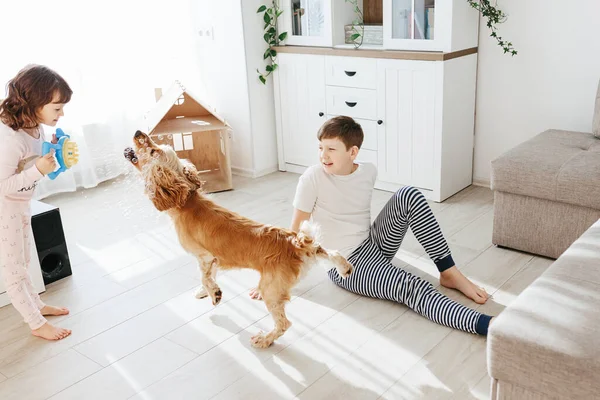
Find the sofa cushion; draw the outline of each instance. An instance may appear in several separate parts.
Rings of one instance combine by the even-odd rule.
[[[493,190],[556,201],[600,210],[600,139],[588,133],[554,130],[548,130],[519,145],[492,161],[491,186]]]
[[[595,136],[600,138],[600,83],[599,83],[596,96],[594,114],[593,119],[592,132]]]
[[[576,241],[532,284],[521,293],[491,324],[488,336],[488,367],[490,375],[495,379],[528,388],[552,398],[586,399],[600,398],[600,318],[600,263],[600,222],[599,220]]]

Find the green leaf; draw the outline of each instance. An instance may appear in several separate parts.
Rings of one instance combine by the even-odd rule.
[[[271,54],[271,50],[269,47],[265,52],[263,58],[263,59],[267,59],[270,55]]]
[[[263,37],[265,41],[265,42],[269,43],[271,39],[271,36],[267,33],[265,33]]]
[[[271,56],[274,57],[278,54],[277,53],[276,50],[272,49],[270,51]]]
[[[261,5],[257,11],[257,13],[259,13],[265,11],[267,9],[266,5],[262,5],[262,7]]]
[[[266,67],[266,71],[271,72],[273,71],[273,67],[271,65],[267,65]]]
[[[264,76],[262,75],[260,76],[259,77],[260,81],[264,84],[266,84],[266,80]]]
[[[354,41],[360,37],[361,35],[357,33],[352,35],[351,35],[350,39],[353,41]]]
[[[271,21],[271,16],[267,13],[264,14],[264,19],[265,23],[269,24]]]
[[[278,67],[278,64],[274,63],[273,62],[272,66],[274,72]]]
[[[276,16],[278,17],[282,15],[283,13],[283,11],[279,10],[278,12],[277,10]]]
[[[287,32],[284,32],[280,34],[278,38],[279,38],[280,41],[282,41],[286,39],[287,37]]]
[[[276,29],[273,27],[271,27],[268,31],[269,33],[274,35],[275,33],[276,35]]]

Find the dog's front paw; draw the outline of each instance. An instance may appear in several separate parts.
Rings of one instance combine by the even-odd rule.
[[[348,277],[353,271],[353,265],[348,262],[346,262],[342,265],[337,267],[337,270],[340,276],[344,279]]]
[[[252,337],[250,341],[252,346],[256,348],[268,348],[273,342],[273,340],[266,335],[261,331],[260,333]]]
[[[208,295],[208,293],[204,287],[199,287],[195,293],[195,297],[198,299],[202,299],[207,297]]]

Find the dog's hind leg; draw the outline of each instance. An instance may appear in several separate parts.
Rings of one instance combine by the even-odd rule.
[[[267,348],[278,338],[282,336],[285,332],[292,324],[287,318],[285,311],[285,305],[290,299],[289,289],[285,289],[274,287],[276,285],[265,285],[262,278],[259,286],[264,302],[274,321],[274,329],[265,335],[262,331],[251,338],[251,345],[258,348]]]
[[[212,301],[215,306],[221,301],[222,296],[222,292],[215,280],[218,262],[216,258],[210,254],[204,254],[198,257],[202,278],[203,289],[198,290],[196,293],[196,298],[201,298],[206,297],[206,293],[211,297]]]

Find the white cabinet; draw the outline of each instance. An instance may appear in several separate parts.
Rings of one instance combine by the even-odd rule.
[[[359,0],[358,4],[363,13],[367,36],[379,36],[378,45],[373,45],[370,37],[366,46],[370,48],[377,47],[388,50],[410,50],[452,52],[477,46],[478,36],[479,12],[471,7],[466,0]],[[352,4],[342,0],[280,0],[281,14],[279,24],[279,31],[288,33],[286,45],[329,47],[343,47],[352,48],[354,44],[347,44],[345,38],[346,26],[350,26],[357,18]],[[359,27],[357,32],[365,33]]]
[[[280,170],[302,173],[305,168],[318,162],[318,143],[316,136],[319,128],[325,120],[338,115],[348,115],[361,124],[365,137],[357,160],[375,164],[379,170],[376,188],[393,191],[405,185],[417,186],[430,200],[441,201],[472,184],[472,167],[475,99],[476,53],[447,60],[431,61],[339,56],[330,55],[279,53],[279,67],[275,73],[275,98]]]
[[[435,77],[436,62],[397,60],[378,60],[378,69],[377,108],[383,124],[379,126],[378,141],[379,152],[378,156],[379,180],[386,182],[398,182],[429,190],[434,190],[435,112],[435,100],[436,96]]]
[[[275,85],[278,89],[275,93],[276,119],[277,130],[282,136],[278,143],[279,153],[279,164],[281,169],[283,163],[301,166],[308,166],[318,162],[318,148],[317,131],[326,119],[325,57],[317,55],[284,54],[278,58],[279,66],[275,75]]]

